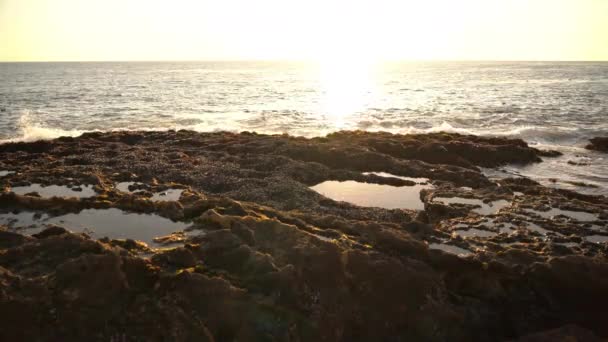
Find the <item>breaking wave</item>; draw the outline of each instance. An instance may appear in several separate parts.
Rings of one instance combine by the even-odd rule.
[[[31,112],[28,110],[23,110],[17,122],[17,135],[8,139],[0,140],[0,143],[11,142],[27,142],[39,140],[48,140],[64,136],[75,137],[81,135],[87,131],[81,130],[67,130],[59,128],[46,127],[43,125],[35,122],[32,118]]]
[[[472,135],[493,136],[515,138],[519,138],[531,143],[556,144],[572,145],[583,143],[592,137],[607,134],[606,130],[598,129],[586,129],[578,127],[553,127],[529,125],[510,127],[499,127],[491,129],[485,128],[456,127],[445,121],[439,125],[423,129],[411,127],[403,129],[397,131],[404,134],[413,133],[430,133],[445,132]]]

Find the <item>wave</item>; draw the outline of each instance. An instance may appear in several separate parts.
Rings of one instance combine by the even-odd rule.
[[[416,133],[434,133],[441,132],[456,133],[470,135],[491,136],[515,138],[520,138],[530,143],[540,143],[552,145],[570,145],[584,143],[590,138],[595,136],[606,135],[606,130],[588,129],[573,127],[557,127],[528,125],[509,127],[483,128],[463,127],[456,127],[445,121],[439,125],[428,128],[421,128],[409,127],[396,130],[401,134]]]
[[[0,140],[0,143],[15,142],[27,142],[41,140],[48,140],[64,136],[74,137],[79,136],[86,132],[85,130],[68,130],[57,128],[46,127],[37,123],[32,120],[30,111],[24,110],[21,114],[17,124],[17,128],[20,135],[16,137],[8,139]]]
[[[0,140],[0,143],[7,142],[45,140],[53,139],[63,136],[76,137],[86,132],[101,131],[159,131],[187,129],[202,132],[211,132],[224,131],[235,132],[249,130],[254,130],[260,133],[277,134],[287,133],[309,137],[322,136],[340,129],[362,129],[370,131],[386,131],[403,134],[412,134],[446,132],[470,135],[496,136],[522,139],[533,144],[565,146],[579,146],[585,144],[589,138],[608,134],[605,129],[595,129],[576,127],[525,125],[512,126],[504,125],[499,125],[492,127],[458,126],[446,121],[439,124],[432,122],[416,122],[417,128],[412,121],[404,122],[396,122],[389,120],[365,120],[358,123],[354,122],[352,127],[336,127],[323,120],[313,123],[309,121],[302,125],[294,125],[282,121],[272,123],[243,120],[228,121],[206,120],[183,120],[179,119],[160,122],[152,122],[147,125],[132,127],[91,127],[91,129],[67,129],[55,127],[50,127],[34,120],[31,112],[26,110],[21,112],[17,125],[16,135],[9,139]]]
[[[62,137],[77,137],[88,132],[102,132],[139,131],[158,131],[179,130],[183,129],[201,132],[216,132],[223,131],[236,133],[240,131],[231,127],[224,127],[202,123],[190,124],[180,124],[168,125],[160,124],[156,126],[124,127],[120,128],[98,129],[65,129],[53,127],[48,127],[33,120],[30,110],[22,111],[17,124],[17,135],[11,138],[5,139],[0,139],[0,144],[14,142],[29,142],[41,140],[50,140]]]

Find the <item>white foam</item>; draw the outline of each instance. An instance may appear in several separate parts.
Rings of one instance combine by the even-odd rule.
[[[0,140],[0,143],[17,142],[28,142],[40,140],[49,140],[64,136],[73,137],[80,136],[87,131],[81,130],[67,130],[58,128],[46,127],[34,121],[30,110],[22,110],[17,124],[20,135],[10,139]]]

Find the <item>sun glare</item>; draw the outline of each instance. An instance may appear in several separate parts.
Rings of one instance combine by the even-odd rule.
[[[321,111],[331,123],[333,127],[342,128],[349,117],[354,114],[365,108],[370,95],[372,94],[373,80],[373,64],[356,58],[350,59],[345,56],[342,60],[336,59],[329,59],[321,61],[320,69]]]
[[[172,2],[165,0],[57,0],[52,2],[41,0],[0,0],[0,60],[298,60],[314,60],[319,61],[353,59],[363,63],[381,60],[529,60],[545,59],[578,60],[604,60],[608,54],[608,44],[597,44],[606,34],[608,27],[605,14],[608,9],[608,2],[600,0],[424,0],[331,0],[286,1],[276,0],[245,1],[241,0],[183,0]]]
[[[342,128],[348,117],[362,110],[369,99],[373,86],[373,73],[376,66],[381,60],[383,48],[386,43],[387,36],[382,18],[375,13],[379,8],[368,1],[348,2],[336,1],[325,4],[318,8],[318,20],[313,31],[314,41],[312,45],[314,59],[320,64],[321,111],[334,127]]]

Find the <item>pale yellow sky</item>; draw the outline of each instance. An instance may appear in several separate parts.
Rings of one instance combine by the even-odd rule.
[[[337,60],[349,57],[367,61],[413,59],[470,60],[608,60],[608,0],[428,0],[424,1],[392,0],[256,0],[0,0],[0,61],[123,60],[245,60],[254,59]]]

